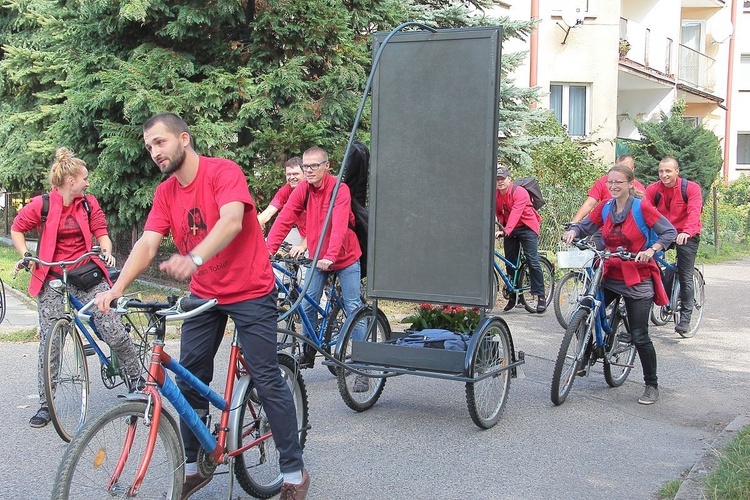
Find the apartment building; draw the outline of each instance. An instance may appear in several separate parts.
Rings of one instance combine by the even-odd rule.
[[[750,114],[737,111],[750,101],[750,35],[746,27],[750,18],[750,1],[725,0],[508,0],[500,2],[493,14],[506,15],[513,19],[540,19],[535,34],[526,42],[511,41],[504,50],[529,50],[528,60],[512,76],[519,85],[539,86],[546,94],[540,105],[553,110],[570,135],[581,140],[603,140],[598,147],[604,160],[613,160],[628,148],[623,140],[640,138],[632,120],[658,117],[662,111],[668,113],[676,99],[686,101],[685,119],[713,131],[726,149],[723,177],[729,181],[750,170]],[[730,65],[730,50],[735,53]]]

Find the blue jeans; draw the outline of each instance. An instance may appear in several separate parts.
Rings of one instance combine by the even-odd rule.
[[[319,269],[311,268],[308,272],[306,278],[309,282],[308,295],[317,303],[319,303],[326,283],[330,275],[335,273],[338,278],[341,289],[347,316],[361,306],[360,293],[360,267],[359,260],[349,266],[335,271],[322,271]],[[303,307],[315,330],[318,328],[318,314],[314,307],[307,301],[303,301]],[[354,340],[361,340],[361,337],[354,335]]]
[[[292,472],[301,470],[303,466],[302,456],[292,395],[279,370],[276,340],[276,332],[278,313],[276,302],[277,295],[275,290],[265,296],[232,304],[220,305],[184,322],[181,333],[181,348],[180,363],[206,384],[210,384],[214,373],[214,359],[223,338],[228,316],[232,317],[237,329],[242,350],[273,431],[273,436],[279,455],[280,468],[282,472]],[[206,399],[178,378],[177,384],[191,406],[201,414],[207,412],[209,404]],[[188,463],[196,461],[200,443],[182,419],[180,427]]]
[[[530,293],[535,296],[539,296],[546,297],[543,273],[541,267],[538,254],[538,235],[531,229],[526,226],[521,226],[513,230],[513,235],[504,237],[504,247],[505,257],[511,262],[515,264],[517,261],[521,246],[524,252],[529,269],[530,285]],[[514,270],[510,268],[507,270],[509,276],[513,276]]]

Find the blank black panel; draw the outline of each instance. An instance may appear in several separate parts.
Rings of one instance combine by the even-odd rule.
[[[395,35],[385,46],[373,80],[368,281],[368,295],[373,297],[482,306],[489,306],[491,298],[492,262],[494,243],[494,203],[497,154],[498,105],[501,35],[501,27],[445,30],[436,33],[418,32]],[[386,36],[377,34],[374,45],[376,53]]]

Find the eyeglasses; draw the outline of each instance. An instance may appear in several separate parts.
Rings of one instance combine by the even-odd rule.
[[[327,161],[323,161],[323,162],[308,164],[304,165],[306,164],[301,165],[301,169],[304,171],[305,170],[316,171],[323,165],[329,162]]]
[[[608,187],[617,186],[619,187],[628,182],[629,181],[606,181],[605,183]]]

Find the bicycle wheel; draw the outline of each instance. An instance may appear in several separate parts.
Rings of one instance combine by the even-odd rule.
[[[152,315],[142,311],[133,310],[122,316],[123,323],[135,347],[138,358],[142,369],[141,373],[145,374],[150,363],[151,351],[149,336],[155,334],[156,320]],[[132,377],[140,374],[127,374]]]
[[[57,478],[53,487],[52,499],[65,500],[137,497],[147,499],[179,498],[182,489],[184,457],[176,420],[166,410],[162,410],[156,440],[147,471],[136,495],[130,495],[130,490],[138,467],[146,451],[148,437],[151,426],[144,421],[147,405],[146,401],[126,401],[115,406],[85,425],[66,450],[57,472]],[[114,476],[117,466],[122,466],[121,474]]]
[[[587,279],[587,273],[583,270],[576,270],[567,272],[555,286],[553,298],[554,309],[557,321],[566,330],[569,320],[577,308],[579,296],[583,294],[585,290]]]
[[[270,498],[280,491],[283,479],[279,464],[279,454],[272,436],[236,456],[234,467],[235,476],[245,492],[257,498]],[[243,391],[239,396],[239,401],[243,402],[239,410],[239,427],[234,431],[237,438],[235,449],[239,449],[271,431],[268,418],[258,398],[253,381],[251,379],[248,384],[238,387]],[[283,378],[291,390],[296,413],[300,444],[303,448],[306,438],[308,419],[308,405],[306,388],[301,375],[293,359],[289,355],[279,354],[279,365]]]
[[[512,355],[509,338],[510,333],[506,324],[499,319],[494,319],[484,329],[474,334],[479,336],[476,342],[471,361],[471,372],[469,376],[474,378],[491,373],[495,374],[476,382],[468,382],[465,386],[467,406],[472,420],[479,428],[488,429],[494,426],[500,418],[507,402],[511,376],[510,370],[499,371],[510,364]]]
[[[691,317],[691,325],[689,331],[683,333],[677,332],[684,338],[691,338],[696,334],[702,320],[705,297],[705,282],[701,271],[697,268],[695,268],[693,278],[694,303],[693,310]]]
[[[551,400],[556,405],[561,405],[566,399],[571,389],[577,373],[583,366],[586,347],[590,340],[593,316],[591,312],[585,309],[579,309],[572,317],[561,344],[554,367],[551,388]]]
[[[297,333],[302,333],[303,330],[301,317],[297,309],[283,320],[279,321],[277,326],[282,329],[288,330]],[[297,340],[291,335],[280,330],[277,334],[277,345],[280,350],[285,350],[294,356]],[[289,310],[298,296],[296,291],[291,293],[289,297],[280,298],[277,303],[277,307],[279,312],[279,316]]]
[[[329,312],[329,316],[327,320],[326,329],[324,333],[325,352],[330,354],[334,351],[333,346],[335,346],[339,339],[341,330],[346,319],[346,314],[335,301],[334,301]],[[328,365],[327,368],[334,376],[337,375],[337,368],[333,365]]]
[[[520,287],[522,291],[519,295],[519,299],[523,304],[526,310],[532,313],[536,313],[536,302],[531,294],[531,283],[528,263],[524,261],[519,270],[520,282]],[[544,257],[540,256],[539,260],[542,271],[545,291],[545,304],[549,306],[554,295],[555,282],[554,281],[554,266]]]
[[[390,326],[383,312],[378,309],[374,320],[372,308],[368,306],[359,309],[350,317],[344,330],[340,334],[340,344],[337,349],[338,360],[342,362],[350,361],[352,354],[352,350],[357,342],[385,342],[390,336]],[[364,411],[372,407],[378,399],[383,391],[386,379],[382,377],[375,377],[386,373],[380,370],[360,370],[376,376],[372,377],[356,374],[344,368],[337,368],[338,387],[343,400],[350,408],[356,411]],[[362,341],[352,339],[355,332],[359,334],[364,333],[364,337]]]
[[[6,297],[4,283],[0,278],[0,324],[3,321],[6,313]]]
[[[611,387],[618,387],[622,385],[628,377],[632,369],[634,360],[637,352],[635,345],[631,342],[621,342],[621,333],[627,334],[627,329],[629,326],[626,319],[622,318],[618,309],[613,309],[611,322],[612,332],[608,336],[606,343],[607,351],[604,358],[604,374],[607,384]]]
[[[52,422],[58,434],[64,441],[69,442],[73,436],[83,424],[86,419],[89,387],[88,368],[82,343],[74,323],[66,319],[60,319],[51,326],[46,341],[44,364],[44,390]]]
[[[654,325],[659,326],[663,326],[673,319],[672,308],[668,305],[659,306],[654,304],[650,312],[650,320]]]
[[[502,311],[510,297],[510,293],[508,290],[497,269],[493,268],[494,285],[492,307],[493,309]]]

